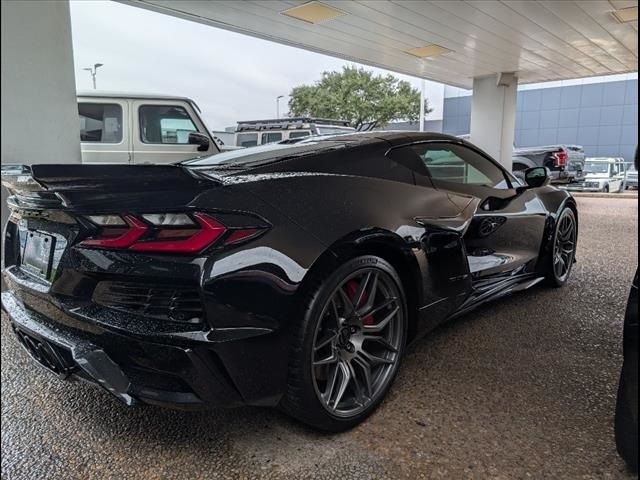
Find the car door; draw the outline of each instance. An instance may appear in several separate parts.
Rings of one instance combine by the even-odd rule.
[[[207,130],[188,102],[177,100],[163,100],[140,99],[132,102],[132,110],[136,119],[133,126],[133,164],[150,164],[154,163],[163,164],[172,163],[219,152],[212,138],[207,151],[198,151],[198,145],[189,144],[188,139],[190,133],[198,132],[210,137]]]
[[[80,126],[80,137],[82,161],[89,164],[130,163],[131,157],[131,139],[128,124],[129,105],[126,100],[107,98],[81,97],[78,101],[78,110]]]
[[[417,181],[430,182],[435,188],[478,198],[479,203],[470,224],[463,236],[470,272],[474,281],[490,281],[494,276],[497,280],[505,274],[524,273],[534,266],[540,251],[547,215],[546,209],[537,196],[535,188],[517,192],[518,181],[495,162],[479,151],[465,145],[445,142],[427,142],[415,144],[411,147],[423,162],[428,179],[417,176]]]

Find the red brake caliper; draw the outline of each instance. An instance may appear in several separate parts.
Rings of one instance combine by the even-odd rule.
[[[346,292],[350,299],[353,300],[358,292],[359,284],[354,280],[350,280],[345,286]],[[367,316],[362,318],[363,325],[373,325],[375,321],[372,315]],[[360,303],[357,307],[360,307],[367,302],[368,298],[366,292],[364,292],[363,297]]]

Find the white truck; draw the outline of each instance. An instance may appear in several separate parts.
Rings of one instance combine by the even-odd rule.
[[[121,93],[90,92],[77,94],[78,105],[82,162],[89,164],[167,164],[201,156],[216,154],[221,150],[200,115],[200,110],[194,101],[185,97]]]
[[[573,191],[596,192],[602,192],[606,193],[621,192],[624,184],[626,167],[624,159],[619,157],[593,157],[585,159],[585,178],[583,182],[568,185],[567,189]]]

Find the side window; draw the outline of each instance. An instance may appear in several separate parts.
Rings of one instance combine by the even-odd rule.
[[[236,146],[247,147],[257,146],[258,137],[258,133],[238,133],[236,139]]]
[[[156,144],[188,144],[188,139],[189,133],[198,131],[189,114],[183,107],[179,106],[145,105],[139,107],[139,114],[141,137],[142,142]]]
[[[120,105],[116,104],[88,103],[78,103],[78,109],[80,125],[80,136],[81,142],[108,143],[120,143],[122,140],[122,109]]]
[[[464,146],[449,144],[417,144],[412,147],[422,161],[433,181],[474,186],[482,186],[500,189],[509,189],[510,186],[502,170],[483,156]]]
[[[308,131],[293,131],[289,133],[289,139],[292,139],[305,137],[310,135],[310,132]]]
[[[262,133],[261,140],[261,144],[265,144],[270,143],[277,142],[282,140],[282,133],[280,132],[270,132],[266,133]]]

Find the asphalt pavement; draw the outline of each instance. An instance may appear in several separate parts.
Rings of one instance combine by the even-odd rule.
[[[3,314],[1,335],[2,479],[193,479],[240,479],[263,478],[301,479],[402,478],[490,478],[615,479],[632,478],[616,454],[613,437],[615,395],[621,364],[622,321],[628,290],[638,262],[638,236],[637,199],[579,198],[580,230],[578,261],[569,284],[563,289],[535,288],[493,303],[442,327],[410,349],[388,398],[370,419],[350,432],[333,436],[312,431],[269,408],[218,409],[201,412],[177,412],[154,407],[126,408],[106,393],[86,384],[63,382],[35,365],[17,343]]]

